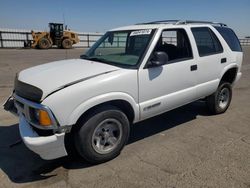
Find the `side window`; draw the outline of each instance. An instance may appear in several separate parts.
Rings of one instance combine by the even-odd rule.
[[[185,30],[183,29],[171,29],[169,30],[164,30],[156,46],[154,51],[162,51],[167,53],[169,58],[169,61],[176,61],[180,60],[189,59],[193,57],[191,47],[188,36],[187,35]]]
[[[215,26],[216,30],[220,33],[231,49],[233,51],[237,51],[241,52],[242,50],[240,43],[236,35],[232,29],[225,27],[221,27]]]
[[[210,55],[223,52],[223,49],[218,39],[211,29],[210,29],[207,27],[200,27],[198,28],[193,28],[191,29],[195,39],[197,45],[198,51],[200,56],[203,56]]]

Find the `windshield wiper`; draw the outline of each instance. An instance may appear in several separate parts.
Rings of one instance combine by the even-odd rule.
[[[105,63],[110,64],[113,63],[103,58],[93,57],[85,57],[85,59],[93,61],[94,61]]]
[[[94,61],[107,64],[111,65],[118,66],[116,62],[114,62],[107,60],[103,58],[94,57],[90,57],[86,55],[81,55],[80,58],[82,59],[91,60],[89,61]]]
[[[95,61],[99,61],[104,62],[105,61],[106,63],[106,60],[102,58],[92,57],[87,56],[87,55],[84,54],[79,56],[81,57],[79,58],[83,59]]]
[[[81,56],[80,54],[80,59],[88,59],[86,58],[90,57],[84,54],[82,54]]]

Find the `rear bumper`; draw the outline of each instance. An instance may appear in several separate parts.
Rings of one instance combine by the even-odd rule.
[[[234,81],[233,84],[234,85],[239,81],[242,75],[242,73],[240,72],[238,72]]]
[[[38,154],[42,159],[49,160],[54,159],[68,155],[67,154],[64,142],[65,133],[55,134],[51,136],[39,136],[32,128],[26,120],[24,116],[20,114],[19,119],[19,130],[23,141],[28,148],[32,151]]]

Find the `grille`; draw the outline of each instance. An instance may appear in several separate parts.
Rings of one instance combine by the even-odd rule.
[[[43,94],[42,90],[36,87],[20,81],[16,76],[15,83],[15,87],[14,85],[15,91],[15,93],[19,96],[32,101],[36,102],[40,102],[41,99]]]

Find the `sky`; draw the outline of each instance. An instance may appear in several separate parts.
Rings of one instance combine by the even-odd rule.
[[[166,20],[170,19],[179,20],[197,20],[222,22],[234,29],[237,35],[241,37],[250,36],[250,0],[170,0],[99,0],[44,0],[40,1],[28,0],[0,0],[0,28],[26,29],[41,30],[48,30],[48,22],[65,22],[71,30],[86,32],[104,32],[110,29],[126,25],[157,20]]]

